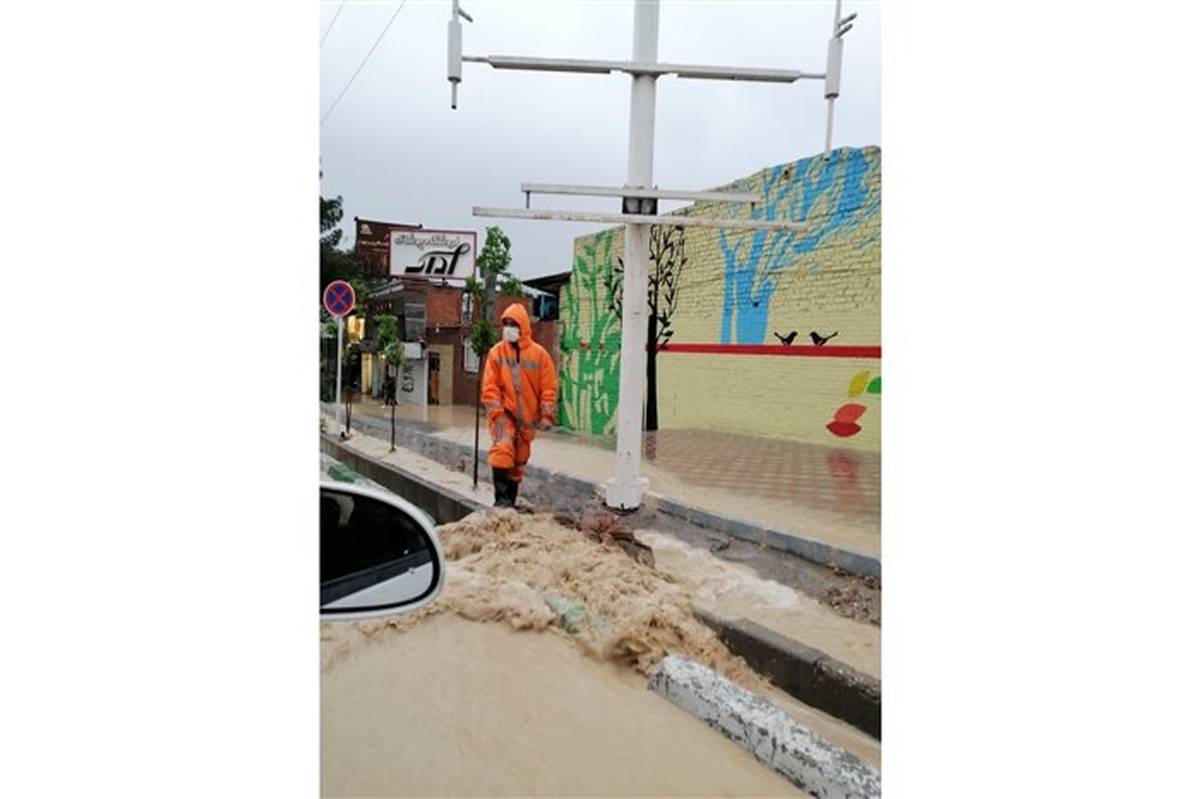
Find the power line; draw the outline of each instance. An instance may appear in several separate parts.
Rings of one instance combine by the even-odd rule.
[[[322,116],[320,123],[322,125],[331,114],[366,64],[400,12],[408,0],[403,0],[400,4],[389,20],[360,64],[328,110]]]
[[[346,0],[342,0],[337,9],[330,23],[320,41],[321,47],[332,29],[346,2]]]

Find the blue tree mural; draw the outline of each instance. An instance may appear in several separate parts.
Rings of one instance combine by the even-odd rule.
[[[777,278],[789,269],[798,268],[804,255],[812,252],[837,232],[851,230],[879,211],[880,197],[870,197],[867,180],[872,165],[860,149],[840,149],[826,162],[820,155],[773,168],[763,179],[761,188],[763,197],[752,213],[752,219],[809,222],[807,229],[801,232],[757,230],[752,233],[719,230],[719,243],[726,262],[721,343],[761,344],[765,341],[771,299],[778,285]]]

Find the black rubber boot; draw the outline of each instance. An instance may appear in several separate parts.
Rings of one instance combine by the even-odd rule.
[[[507,498],[510,505],[515,508],[520,482],[509,479],[508,482],[508,487]]]
[[[515,493],[515,488],[507,478],[507,469],[493,468],[494,500],[494,507],[514,507]]]

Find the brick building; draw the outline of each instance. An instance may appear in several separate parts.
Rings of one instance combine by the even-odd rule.
[[[356,218],[356,251],[368,263],[372,280],[381,283],[370,292],[362,306],[367,318],[363,352],[363,386],[376,396],[382,396],[385,368],[374,344],[375,328],[372,318],[385,314],[395,315],[400,321],[401,338],[406,342],[406,361],[397,382],[397,400],[420,405],[474,405],[477,391],[478,367],[466,337],[474,320],[473,310],[469,318],[462,286],[445,281],[391,278],[388,273],[388,242],[391,231],[421,229],[420,225],[392,223]],[[521,302],[530,311],[531,299],[497,294],[497,322],[500,309],[515,301]]]

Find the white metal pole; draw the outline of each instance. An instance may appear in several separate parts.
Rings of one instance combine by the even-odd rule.
[[[824,152],[824,159],[828,161],[831,153],[834,109],[835,97],[827,97],[827,121]],[[841,0],[836,0],[832,28],[832,39],[837,39],[841,18]],[[830,61],[826,68],[827,77],[834,65]]]
[[[343,333],[344,319],[340,315],[337,319],[337,348],[336,369],[335,396],[336,418],[339,428],[344,424],[344,413],[342,403],[342,363]]]
[[[835,99],[830,97],[827,101],[827,123],[825,139],[824,156],[825,160],[829,159],[831,151],[833,127],[834,105]]]
[[[647,328],[646,305],[648,270],[649,226],[645,224],[627,224],[625,232],[625,259],[615,475],[606,484],[606,505],[630,510],[639,506],[648,481],[640,475],[643,398],[645,373]],[[632,77],[629,136],[628,185],[638,189],[652,186],[656,79],[654,75],[636,74]],[[657,59],[659,0],[635,0],[633,43],[633,62],[640,64],[656,63]]]

